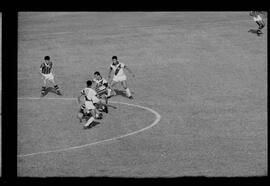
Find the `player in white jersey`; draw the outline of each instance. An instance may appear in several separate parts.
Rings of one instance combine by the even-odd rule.
[[[90,118],[89,118],[84,126],[84,129],[87,129],[94,120],[95,119],[101,119],[102,115],[96,108],[94,104],[99,103],[100,103],[100,99],[98,97],[97,99],[97,94],[95,90],[92,87],[92,81],[90,80],[86,81],[87,87],[81,90],[81,93],[77,100],[78,100],[78,103],[81,104],[81,100],[80,99],[83,95],[85,99],[84,105],[83,112],[82,114],[78,113],[78,116],[81,122],[81,120],[84,114],[86,115],[90,115]],[[82,108],[81,106],[81,108],[80,111]]]
[[[251,11],[250,14],[251,17],[252,15],[254,22],[256,22],[259,27],[258,27],[257,31],[257,35],[259,36],[263,33],[261,31],[262,29],[263,27],[264,29],[265,24],[261,16],[260,17],[260,12],[256,11]]]
[[[134,77],[135,77],[134,73],[123,63],[120,63],[117,58],[117,56],[113,56],[112,59],[112,64],[110,66],[108,77],[108,79],[111,79],[111,72],[113,71],[114,73],[113,78],[110,84],[111,84],[111,88],[113,89],[113,88],[116,84],[120,82],[123,87],[124,88],[128,98],[130,99],[134,99],[133,98],[131,94],[130,90],[127,86],[127,76],[125,74],[124,69],[128,70],[133,76]],[[114,90],[113,91],[114,95],[116,94]]]

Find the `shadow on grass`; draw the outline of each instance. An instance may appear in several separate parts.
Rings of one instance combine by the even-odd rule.
[[[260,34],[256,32],[259,30],[255,29],[250,29],[248,32],[255,34],[259,36],[263,34],[264,33],[260,33]]]
[[[54,87],[47,87],[44,92],[44,95],[42,97],[46,96],[49,92],[53,93],[57,95],[61,95],[62,94],[58,94]]]
[[[114,89],[116,93],[116,96],[120,95],[126,98],[128,98],[127,93],[126,95],[126,91],[122,90]],[[131,94],[134,94],[134,92],[131,92]]]

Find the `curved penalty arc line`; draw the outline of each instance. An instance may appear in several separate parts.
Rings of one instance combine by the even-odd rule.
[[[111,103],[123,104],[126,105],[141,108],[149,111],[155,115],[156,117],[155,121],[150,125],[139,130],[129,133],[111,138],[95,142],[82,145],[78,146],[76,146],[60,149],[47,151],[43,151],[34,153],[25,154],[17,155],[17,157],[25,157],[42,154],[54,153],[67,151],[71,150],[80,149],[95,145],[107,142],[112,141],[119,139],[136,134],[142,132],[151,128],[157,124],[160,120],[161,119],[161,115],[159,113],[152,109],[147,107],[129,103],[113,101],[108,101]],[[45,98],[36,98],[26,97],[24,98],[18,98],[18,100],[41,100]],[[74,98],[47,98],[45,99],[54,100],[58,100],[56,99],[65,100],[77,100]]]

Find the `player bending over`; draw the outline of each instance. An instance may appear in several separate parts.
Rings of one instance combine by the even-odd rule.
[[[81,100],[80,99],[83,95],[84,97],[84,105],[82,105],[79,111],[78,116],[78,117],[81,123],[82,119],[84,118],[82,117],[89,116],[89,118],[84,126],[84,130],[85,129],[89,128],[90,124],[96,119],[100,119],[102,118],[102,114],[97,108],[97,106],[104,106],[105,104],[104,105],[98,97],[97,99],[97,94],[95,90],[92,87],[92,81],[90,80],[89,79],[86,83],[87,87],[81,90],[81,94],[79,95],[77,99],[79,104],[81,104]]]
[[[53,70],[52,65],[53,65],[52,61],[51,61],[49,56],[45,56],[44,59],[44,63],[43,61],[41,65],[40,66],[40,73],[42,76],[43,83],[44,83],[41,90],[41,96],[44,96],[45,94],[46,87],[47,81],[47,80],[53,83],[54,85],[54,87],[58,95],[62,95],[62,94],[59,89],[58,85],[55,83],[54,78]]]
[[[263,33],[261,31],[262,29],[263,27],[264,29],[265,24],[261,16],[260,17],[260,13],[257,11],[251,11],[250,14],[250,16],[252,16],[254,21],[256,22],[258,26],[257,33],[258,36]]]
[[[134,73],[123,63],[120,63],[117,58],[117,56],[113,56],[112,59],[112,65],[111,63],[108,75],[108,79],[111,79],[111,72],[113,71],[114,73],[113,78],[111,82],[111,86],[113,94],[116,95],[115,91],[114,90],[114,86],[118,83],[120,82],[123,88],[124,88],[128,98],[130,99],[134,99],[133,98],[131,94],[130,90],[127,86],[127,76],[125,74],[124,69],[128,70],[133,76],[134,77],[135,77]]]
[[[108,104],[108,99],[111,95],[111,91],[112,91],[106,79],[105,79],[101,76],[100,72],[96,71],[94,74],[94,77],[93,82],[95,82],[95,89],[97,93],[99,98],[105,100],[106,104]]]

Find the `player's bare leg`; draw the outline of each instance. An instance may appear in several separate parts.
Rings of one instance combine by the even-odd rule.
[[[118,82],[112,81],[110,84],[111,89],[110,94],[110,96],[116,96],[116,93],[114,88],[115,86]]]
[[[109,100],[107,99],[111,97],[112,88],[110,87],[107,88],[107,93],[106,100]],[[107,101],[106,103],[108,103]]]
[[[131,94],[130,90],[127,86],[127,84],[126,80],[122,81],[121,82],[121,83],[126,92],[126,94],[129,99],[133,99],[132,95]]]
[[[87,111],[90,112],[91,112],[91,117],[89,118],[84,126],[84,129],[87,129],[90,125],[95,119],[96,118],[94,118],[96,114],[94,109],[92,110]]]
[[[56,89],[57,94],[62,95],[61,91],[60,90],[58,85],[56,84],[54,79],[51,79],[52,84],[53,83],[55,91]]]
[[[45,78],[42,78],[43,82],[43,85],[41,89],[41,96],[43,97],[45,95],[46,87],[46,82]]]
[[[102,96],[102,98],[100,104],[103,112],[104,111],[106,113],[108,113],[108,108],[107,103],[108,105],[108,99],[106,95]]]

